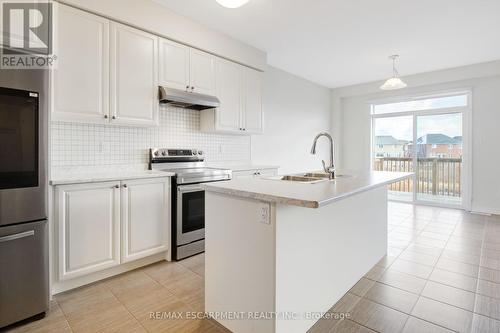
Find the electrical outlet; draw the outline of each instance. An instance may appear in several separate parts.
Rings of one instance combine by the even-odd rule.
[[[270,204],[266,203],[262,203],[264,204],[261,204],[260,213],[261,214],[260,218],[260,222],[264,224],[270,224]]]

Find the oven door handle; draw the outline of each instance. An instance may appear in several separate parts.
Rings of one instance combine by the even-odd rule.
[[[181,193],[187,193],[200,191],[204,191],[204,189],[199,185],[181,185],[183,186],[178,186],[178,192]]]

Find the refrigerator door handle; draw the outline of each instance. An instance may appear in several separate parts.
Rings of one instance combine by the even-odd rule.
[[[27,237],[34,236],[35,233],[34,230],[30,230],[30,231],[23,232],[15,234],[2,237],[0,237],[0,243],[19,239]]]

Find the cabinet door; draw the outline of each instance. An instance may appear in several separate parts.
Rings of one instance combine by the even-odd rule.
[[[160,77],[159,75],[160,85],[181,90],[186,90],[190,86],[189,77],[189,67],[190,49],[186,46],[166,39],[160,38],[159,67]]]
[[[191,91],[203,94],[214,95],[215,80],[214,67],[214,57],[207,53],[194,49],[190,49],[190,81]]]
[[[99,183],[57,186],[56,191],[56,206],[59,253],[59,278],[63,280],[81,276],[120,264],[120,195],[119,182],[104,182]]]
[[[241,73],[240,66],[234,63],[218,58],[216,60],[216,95],[220,100],[220,105],[217,109],[215,123],[216,121],[216,130],[227,131],[241,132],[241,109],[242,105],[241,94]]]
[[[248,68],[243,68],[243,109],[242,113],[243,117],[243,127],[245,132],[253,134],[258,134],[263,132],[263,123],[262,100],[262,74],[255,70]]]
[[[58,4],[58,16],[55,27],[55,47],[58,56],[57,68],[51,71],[51,120],[56,121],[64,121],[106,123],[109,111],[109,20],[64,5]]]
[[[111,104],[112,116],[111,123],[128,125],[145,126],[154,126],[159,124],[158,77],[158,37],[134,28],[116,23],[111,23]]]
[[[170,222],[169,205],[170,207],[169,183],[169,179],[140,179],[142,180],[124,181],[122,183],[122,262],[127,262],[168,250],[168,234]]]

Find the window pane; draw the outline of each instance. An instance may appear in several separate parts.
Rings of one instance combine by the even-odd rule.
[[[446,204],[461,205],[462,190],[463,186],[461,181],[462,167],[462,113],[455,113],[449,114],[418,116],[417,121],[417,199],[422,201]]]
[[[413,134],[413,116],[397,116],[399,117],[378,118],[374,120],[373,155],[373,166],[375,171],[388,171],[413,172],[412,148]],[[413,178],[409,178],[404,180],[390,185],[388,195],[391,200],[413,201]]]
[[[444,97],[440,97],[410,101],[382,104],[373,105],[372,109],[374,114],[383,114],[401,112],[406,112],[424,110],[429,110],[446,108],[459,107],[467,106],[468,102],[468,96],[464,94],[465,95],[448,96]]]

